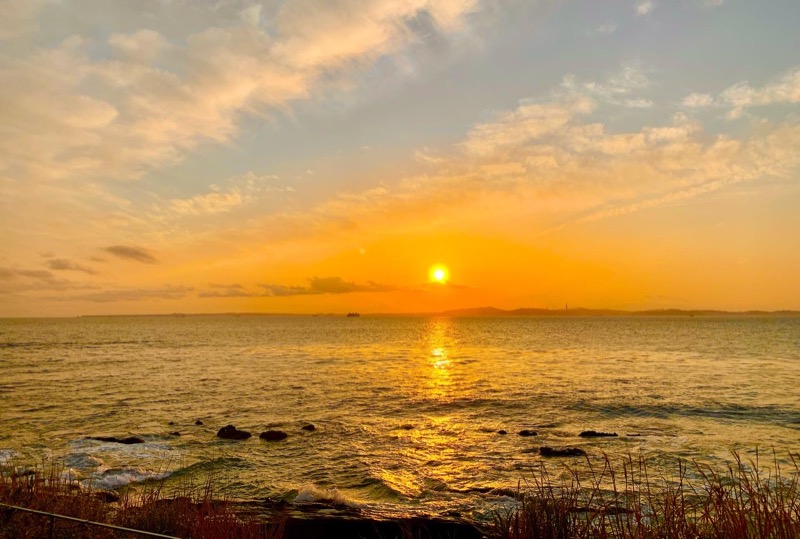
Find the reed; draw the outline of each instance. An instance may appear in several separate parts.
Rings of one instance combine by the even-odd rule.
[[[795,455],[790,455],[791,465],[788,473],[783,470],[774,451],[769,466],[763,466],[757,452],[753,460],[744,461],[737,452],[723,473],[699,462],[679,463],[676,478],[653,477],[644,458],[627,457],[615,466],[605,454],[598,462],[586,457],[586,466],[580,469],[567,467],[567,479],[554,480],[543,466],[524,486],[520,484],[518,503],[511,508],[495,511],[488,533],[493,539],[735,539],[790,539],[800,537],[800,472]]]
[[[283,536],[283,520],[279,518],[272,522],[263,522],[256,517],[236,510],[235,504],[215,492],[213,475],[198,486],[189,481],[167,491],[164,481],[147,483],[135,489],[125,489],[118,499],[113,493],[94,490],[91,485],[83,486],[62,470],[52,467],[42,470],[27,470],[7,467],[0,470],[0,503],[12,505],[125,527],[179,537],[206,539],[228,538],[235,539],[276,539]],[[50,520],[40,515],[0,508],[0,538],[29,539],[49,537]],[[102,539],[131,538],[131,534],[73,522],[56,520],[56,538],[95,538]]]

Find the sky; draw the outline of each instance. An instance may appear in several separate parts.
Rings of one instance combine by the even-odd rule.
[[[259,2],[248,0],[0,0],[0,316],[246,312],[315,313],[427,312],[480,306],[561,308],[565,306],[628,309],[800,309],[800,2],[735,0],[294,0]],[[434,266],[447,270],[440,282],[433,277]]]

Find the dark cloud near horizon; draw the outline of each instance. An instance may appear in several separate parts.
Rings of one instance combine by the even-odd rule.
[[[59,271],[78,271],[93,275],[97,273],[95,270],[68,259],[51,259],[46,262],[48,268]]]
[[[360,284],[353,282],[345,281],[339,277],[314,277],[309,279],[309,286],[288,286],[273,284],[260,284],[259,286],[263,288],[266,296],[279,297],[302,295],[337,294],[343,294],[359,292],[389,292],[397,290],[397,287],[376,283],[370,280],[365,284]]]
[[[187,296],[191,292],[195,289],[191,287],[167,285],[159,288],[141,288],[129,289],[107,290],[101,292],[71,296],[62,298],[52,298],[67,301],[85,301],[103,303],[122,301],[163,300],[172,300],[181,299]]]
[[[209,283],[208,287],[214,288],[221,289],[219,288],[226,289],[245,289],[243,288],[245,287],[238,283],[229,284]]]
[[[51,271],[43,270],[30,270],[4,267],[0,267],[0,293],[6,294],[13,293],[33,291],[53,291],[80,290],[95,289],[95,286],[74,282],[56,277]]]
[[[106,247],[103,250],[119,258],[137,261],[142,263],[153,264],[158,263],[158,259],[148,250],[140,247],[121,245],[116,245],[112,246]]]

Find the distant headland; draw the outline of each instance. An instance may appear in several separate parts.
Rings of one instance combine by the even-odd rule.
[[[160,316],[164,317],[207,316],[234,316],[238,317],[255,316],[295,316],[336,317],[345,316],[350,318],[365,316],[401,317],[428,316],[463,317],[622,317],[630,316],[699,317],[752,317],[756,316],[773,317],[800,317],[800,310],[778,310],[774,311],[758,310],[732,311],[709,309],[678,309],[674,308],[639,310],[631,310],[596,308],[568,307],[561,309],[529,308],[504,309],[488,306],[439,311],[389,313],[373,312],[353,312],[343,313],[323,312],[317,313],[265,312],[230,312],[208,313],[132,314],[84,315],[78,317],[137,317]]]

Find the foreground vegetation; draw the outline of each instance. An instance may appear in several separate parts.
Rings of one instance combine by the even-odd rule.
[[[475,529],[454,524],[451,528],[430,525],[382,527],[370,522],[335,523],[336,537],[477,537],[482,534],[491,539],[721,539],[725,538],[786,539],[800,538],[800,470],[794,454],[788,471],[781,470],[776,454],[765,467],[757,457],[746,462],[737,455],[723,474],[699,463],[679,464],[676,477],[671,480],[651,476],[645,459],[629,457],[614,465],[609,458],[583,460],[580,467],[568,468],[555,479],[544,466],[526,483],[519,486],[516,502],[503,509],[495,509],[490,522],[477,523]],[[166,494],[163,481],[124,491],[116,500],[114,494],[87,489],[55,469],[47,472],[0,468],[0,503],[14,505],[178,537],[209,538],[279,538],[332,536],[334,521],[299,528],[287,527],[286,513],[264,521],[264,517],[244,512],[237,504],[215,496],[212,478],[198,487],[188,484]],[[0,507],[0,538],[48,538],[50,522],[48,518]],[[74,522],[56,521],[56,538],[119,538],[133,535]]]
[[[235,539],[270,539],[283,537],[282,521],[263,523],[253,516],[236,511],[233,503],[215,496],[212,478],[199,487],[187,483],[167,496],[163,482],[150,483],[137,490],[128,489],[117,497],[115,493],[84,488],[76,481],[56,469],[45,471],[23,471],[6,469],[0,475],[0,503],[22,507],[171,536],[204,539],[228,538]],[[0,539],[42,538],[50,536],[50,519],[44,516],[0,507]],[[137,537],[132,534],[70,521],[56,519],[54,536],[62,538],[88,538],[109,539]]]
[[[586,458],[587,470],[570,469],[567,480],[555,485],[544,467],[523,490],[518,505],[505,511],[495,511],[490,534],[494,539],[656,539],[795,539],[800,537],[800,472],[795,455],[789,454],[792,465],[788,473],[783,471],[774,453],[768,467],[760,465],[758,453],[754,460],[745,462],[734,452],[734,461],[723,474],[699,463],[679,464],[677,479],[671,480],[651,477],[645,460],[629,458],[614,466],[606,456],[597,464]]]

